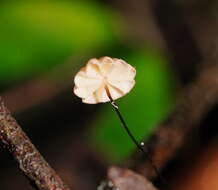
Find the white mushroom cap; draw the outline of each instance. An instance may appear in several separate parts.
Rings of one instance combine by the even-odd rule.
[[[74,88],[74,92],[77,96],[81,98],[84,103],[93,104],[106,102],[110,102],[110,96],[114,100],[118,99],[126,94],[134,87],[135,83],[134,77],[135,79],[136,72],[135,68],[130,65],[124,61],[120,59],[107,57],[103,57],[99,59],[94,58],[89,60],[85,67],[81,68],[79,72],[76,75],[74,79],[75,84]]]

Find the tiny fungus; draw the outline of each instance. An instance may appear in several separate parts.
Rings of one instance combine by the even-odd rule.
[[[107,57],[103,57],[99,59],[94,58],[89,60],[85,67],[81,68],[81,69],[76,75],[74,79],[75,85],[74,92],[77,96],[81,98],[84,103],[93,104],[108,102],[119,98],[125,95],[134,87],[135,83],[134,79],[136,72],[135,68],[128,64],[124,61],[120,59],[113,58]]]
[[[115,101],[117,99],[127,94],[133,88],[135,84],[135,79],[136,71],[134,67],[127,63],[122,59],[112,58],[106,56],[99,59],[94,58],[89,60],[86,65],[86,66],[81,68],[79,72],[76,75],[74,79],[75,86],[74,87],[74,92],[78,97],[82,98],[82,103],[93,104],[102,103],[106,102],[110,102],[118,116],[120,120],[122,125],[132,140],[138,148],[143,153],[147,155],[147,157],[156,173],[157,173],[157,176],[161,177],[160,173],[156,167],[153,163],[143,142],[139,144],[128,128],[126,123],[120,111],[118,106]]]

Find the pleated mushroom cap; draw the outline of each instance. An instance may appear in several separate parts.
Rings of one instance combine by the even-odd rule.
[[[110,101],[110,97],[115,100],[125,95],[134,87],[135,83],[134,77],[135,79],[136,72],[135,68],[130,65],[123,60],[115,58],[103,57],[99,59],[93,58],[88,61],[85,67],[81,68],[79,72],[76,75],[74,79],[75,86],[74,87],[74,92],[78,97],[82,98],[82,103],[93,104],[102,103]]]

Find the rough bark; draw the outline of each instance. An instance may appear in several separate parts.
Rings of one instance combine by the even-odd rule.
[[[0,98],[0,139],[4,146],[13,156],[18,163],[19,167],[28,178],[35,183],[39,190],[71,190],[67,186],[49,165],[44,159],[21,128],[16,121],[11,115],[9,111],[6,107],[1,97]]]
[[[106,182],[104,182],[99,186],[98,190],[158,190],[158,189],[154,187],[152,183],[150,182],[144,177],[128,169],[124,168],[116,167],[117,166],[113,166],[109,168],[107,172],[107,177],[108,181]]]

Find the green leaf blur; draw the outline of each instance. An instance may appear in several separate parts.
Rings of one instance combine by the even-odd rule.
[[[83,1],[70,1],[13,1],[12,2],[4,3],[0,8],[0,63],[0,83],[9,83],[30,77],[47,70],[56,65],[61,63],[69,57],[76,55],[86,54],[108,46],[112,44],[116,41],[116,36],[119,32],[118,25],[116,25],[118,18],[114,19],[114,13],[101,6],[94,2],[90,3]]]
[[[154,129],[155,124],[165,116],[173,100],[173,83],[171,79],[171,74],[166,59],[154,50],[150,50],[149,45],[144,43],[148,50],[137,51],[137,46],[126,39],[125,25],[120,18],[120,16],[106,6],[101,5],[95,1],[87,1],[83,0],[79,1],[51,1],[33,0],[35,1],[6,1],[0,8],[0,86],[9,86],[40,75],[49,71],[54,67],[65,62],[71,57],[79,57],[83,58],[89,55],[93,57],[100,55],[107,55],[122,58],[137,68],[136,85],[132,91],[124,97],[118,100],[121,111],[129,127],[138,140],[145,136],[148,136]],[[101,105],[101,112],[97,115],[93,124],[94,126],[88,139],[92,141],[96,148],[97,146],[115,161],[120,161],[126,157],[135,147],[126,133],[122,128],[120,123],[109,103]],[[72,63],[76,69],[85,63],[82,62],[78,64]],[[57,77],[62,78],[65,73],[58,73]]]

